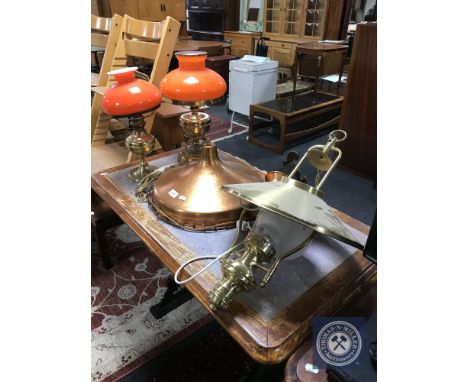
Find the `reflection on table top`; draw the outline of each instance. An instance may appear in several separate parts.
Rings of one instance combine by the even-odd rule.
[[[255,108],[267,109],[283,113],[294,113],[326,104],[335,101],[341,101],[343,97],[319,91],[313,91],[311,92],[303,93],[292,96],[276,99],[255,105]]]
[[[248,293],[240,293],[227,311],[213,311],[209,308],[208,293],[222,274],[219,262],[186,285],[188,289],[250,356],[261,363],[279,363],[286,359],[309,334],[311,318],[320,315],[332,315],[344,301],[364,289],[366,284],[375,274],[375,266],[365,259],[361,252],[329,238],[321,237],[312,244],[281,265],[267,286]],[[136,233],[166,266],[174,273],[182,263],[195,256],[220,254],[225,251],[236,236],[236,229],[207,232],[189,232],[171,225],[158,218],[147,203],[139,203],[134,194],[135,185],[128,180],[128,171],[137,165],[136,161],[92,174],[92,187],[104,200]],[[338,215],[354,234],[365,240],[369,227],[337,210]],[[178,149],[147,158],[150,164],[160,167],[175,163]],[[202,264],[196,264],[188,270],[192,274],[201,268]],[[222,160],[233,156],[220,151],[219,155]]]
[[[99,78],[99,74],[97,73],[91,72],[91,87],[94,87],[98,85]]]

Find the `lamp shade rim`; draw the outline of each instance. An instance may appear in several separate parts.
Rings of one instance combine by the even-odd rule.
[[[135,72],[138,70],[138,67],[134,66],[132,67],[126,67],[117,69],[107,72],[108,77],[109,76],[112,76],[126,73]]]

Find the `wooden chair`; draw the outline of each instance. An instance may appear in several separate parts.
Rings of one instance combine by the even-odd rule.
[[[131,57],[141,58],[154,61],[153,67],[149,81],[158,86],[163,76],[167,73],[174,50],[181,24],[176,20],[170,17],[161,22],[142,21],[125,15],[122,22],[122,27],[117,37],[116,45],[114,50],[106,50],[103,60],[98,87],[94,88],[96,93],[93,100],[92,109],[91,132],[92,156],[92,168],[93,172],[132,160],[134,156],[128,152],[126,148],[116,143],[106,145],[107,134],[111,125],[111,116],[104,114],[101,109],[102,93],[114,82],[105,74],[109,71],[127,66],[127,60]],[[154,112],[146,121],[145,129],[150,133],[153,127],[154,117]]]
[[[97,69],[98,74],[100,69],[99,60],[99,54],[104,52],[107,44],[108,38],[112,25],[112,18],[102,17],[97,16],[93,14],[91,16],[91,52],[93,53],[94,57],[95,64]]]

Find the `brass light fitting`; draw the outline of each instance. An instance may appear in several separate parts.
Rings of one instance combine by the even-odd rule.
[[[276,172],[267,175],[268,182],[223,185],[223,189],[251,206],[255,206],[259,211],[252,229],[247,234],[243,241],[237,239],[228,250],[215,259],[221,261],[223,276],[209,293],[210,309],[227,309],[235,295],[242,291],[251,291],[257,287],[255,274],[258,268],[265,272],[259,285],[265,287],[283,260],[306,247],[319,232],[360,249],[364,248],[362,244],[349,232],[331,208],[322,200],[323,194],[320,188],[341,157],[341,151],[335,147],[336,143],[345,139],[346,133],[340,130],[331,133],[326,145],[311,146],[288,176]],[[306,158],[318,170],[314,187],[291,178]],[[192,259],[180,267],[176,274],[176,282],[182,284],[197,276],[200,272],[185,281],[180,281],[177,277],[186,266],[199,259]],[[240,236],[243,213],[238,224],[238,239]],[[331,152],[336,154],[332,160]]]

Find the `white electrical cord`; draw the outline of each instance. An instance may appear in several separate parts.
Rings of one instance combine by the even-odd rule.
[[[235,245],[231,247],[220,255],[216,256],[204,256],[196,257],[183,263],[177,270],[174,275],[174,280],[177,284],[182,285],[192,280],[199,275],[205,271],[217,261],[221,258],[241,245],[244,242],[240,242]],[[202,260],[206,260],[209,259],[215,259],[203,268],[192,276],[185,280],[179,280],[178,277],[179,275],[185,267],[194,262]]]

